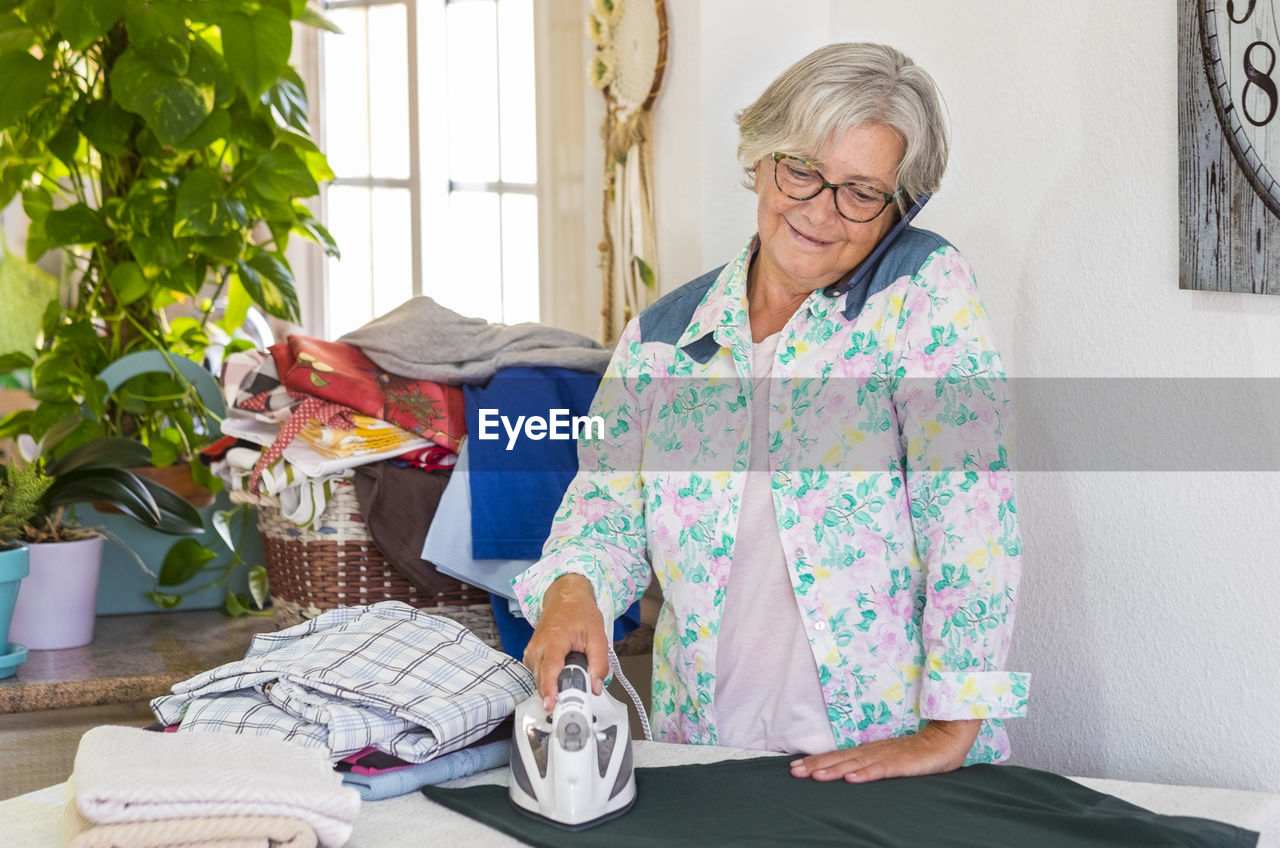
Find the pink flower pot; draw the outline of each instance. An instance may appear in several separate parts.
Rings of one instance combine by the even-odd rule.
[[[104,539],[100,536],[77,541],[29,545],[29,573],[20,586],[9,639],[33,650],[51,650],[83,646],[92,641],[95,619],[95,605]]]

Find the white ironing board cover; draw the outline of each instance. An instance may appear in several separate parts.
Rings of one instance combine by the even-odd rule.
[[[415,794],[364,804],[346,848],[420,848],[423,833],[430,832],[432,844],[461,848],[489,848],[493,846],[518,846],[522,843]],[[1079,783],[1159,813],[1212,818],[1262,833],[1258,848],[1280,848],[1280,794],[1221,789],[1178,786],[1089,778],[1073,778]],[[65,793],[65,783],[0,802],[0,824],[5,848],[56,848],[62,844],[60,831]],[[700,763],[760,756],[760,751],[639,741],[634,743],[636,766],[647,767]],[[506,785],[508,771],[504,768],[473,775],[443,785],[459,787],[488,783]]]

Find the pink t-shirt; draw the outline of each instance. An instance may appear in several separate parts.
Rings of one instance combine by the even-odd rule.
[[[716,660],[715,720],[719,745],[790,753],[822,753],[836,748],[818,678],[817,667],[802,623],[778,530],[769,472],[769,381],[780,333],[753,344],[752,369],[751,449],[738,529],[719,632]]]

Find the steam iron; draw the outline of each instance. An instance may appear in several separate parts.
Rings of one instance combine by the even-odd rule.
[[[558,679],[558,696],[552,712],[547,714],[537,693],[516,708],[508,794],[513,805],[523,813],[568,829],[580,831],[621,815],[633,805],[636,795],[630,728],[626,707],[606,692],[594,696],[590,688],[587,658],[582,652],[570,652]]]

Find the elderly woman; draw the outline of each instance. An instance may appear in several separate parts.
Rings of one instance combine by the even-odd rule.
[[[549,707],[566,652],[585,651],[597,691],[609,669],[602,617],[623,612],[656,574],[665,599],[656,625],[651,713],[657,739],[797,753],[794,776],[855,782],[952,770],[962,765],[1007,760],[1009,748],[1002,720],[1025,714],[1028,676],[1003,670],[1013,619],[1021,544],[1004,444],[1008,422],[1004,377],[969,265],[947,241],[908,222],[941,182],[949,151],[942,106],[933,79],[896,49],[874,44],[837,44],[820,49],[785,71],[740,117],[739,160],[757,197],[757,233],[731,262],[660,299],[626,327],[592,410],[606,419],[606,438],[580,445],[581,465],[556,517],[541,560],[515,580],[516,592],[536,630],[524,656]]]

